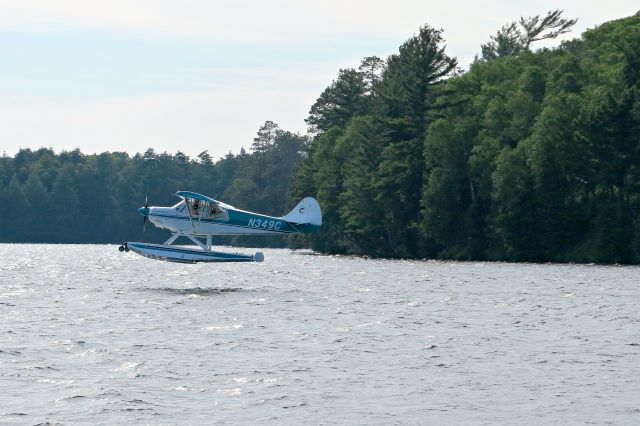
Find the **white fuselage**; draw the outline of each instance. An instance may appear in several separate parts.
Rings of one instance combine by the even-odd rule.
[[[185,208],[180,204],[173,207],[149,207],[149,219],[156,227],[167,229],[172,232],[195,235],[240,235],[283,234],[292,232],[286,221],[276,218],[263,215],[257,215],[240,210],[226,209],[218,214],[207,217],[203,214],[190,216]]]

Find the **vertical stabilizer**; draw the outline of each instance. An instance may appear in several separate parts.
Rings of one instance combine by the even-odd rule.
[[[310,224],[319,226],[322,225],[322,215],[320,207],[315,198],[307,197],[301,201],[286,215],[280,218],[286,221],[298,224]]]

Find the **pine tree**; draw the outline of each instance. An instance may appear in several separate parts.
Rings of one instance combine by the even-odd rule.
[[[325,90],[311,107],[308,118],[304,121],[309,125],[310,132],[315,133],[325,132],[335,126],[344,129],[352,117],[364,114],[366,107],[365,94],[367,89],[363,74],[353,69],[341,69],[337,79]]]
[[[31,173],[23,186],[23,191],[27,200],[29,213],[26,217],[27,230],[25,228],[25,237],[28,241],[39,242],[47,241],[51,238],[47,233],[48,226],[45,219],[49,211],[50,204],[48,195],[37,174]]]

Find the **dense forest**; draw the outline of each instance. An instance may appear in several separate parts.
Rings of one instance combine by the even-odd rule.
[[[358,68],[343,69],[311,107],[308,118],[309,136],[293,134],[268,121],[260,128],[249,153],[229,154],[215,163],[205,151],[192,160],[183,154],[156,154],[152,149],[132,157],[124,153],[83,154],[78,151],[55,153],[48,149],[22,150],[14,157],[0,157],[0,241],[117,242],[142,238],[141,218],[135,211],[147,195],[152,204],[170,204],[176,189],[188,189],[218,197],[241,207],[281,215],[302,196],[315,195],[323,208],[325,224],[319,234],[287,240],[251,240],[256,244],[285,244],[311,247],[321,252],[391,257],[535,261],[640,262],[640,14],[606,23],[556,47],[535,50],[536,42],[568,32],[576,21],[562,18],[560,10],[507,24],[479,48],[480,52],[467,72],[460,71],[456,59],[446,54],[443,31],[425,25],[386,60],[366,56]],[[158,231],[147,229],[146,239],[162,238]],[[236,238],[232,243],[252,243]]]
[[[20,150],[14,158],[3,156],[0,160],[0,182],[4,183],[0,191],[0,241],[6,242],[115,243],[140,240],[157,242],[167,240],[168,232],[156,229],[153,225],[143,226],[142,217],[135,210],[148,199],[150,205],[172,205],[181,200],[174,195],[177,190],[190,190],[206,194],[242,208],[280,216],[296,204],[288,200],[289,189],[295,168],[308,149],[309,138],[284,131],[270,120],[260,128],[249,153],[242,150],[237,156],[231,153],[215,162],[205,150],[193,159],[180,152],[173,155],[165,153],[158,154],[151,149],[131,157],[126,153],[104,153],[96,155],[84,155],[78,150],[56,154],[50,149]],[[269,238],[255,236],[250,239],[220,237],[214,242],[271,246],[283,246],[287,242],[278,236]]]

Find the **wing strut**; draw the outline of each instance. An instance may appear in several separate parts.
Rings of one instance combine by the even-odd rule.
[[[192,220],[191,210],[191,206],[187,198],[185,201],[189,218],[190,222],[192,226],[193,231],[195,232],[195,227]]]

